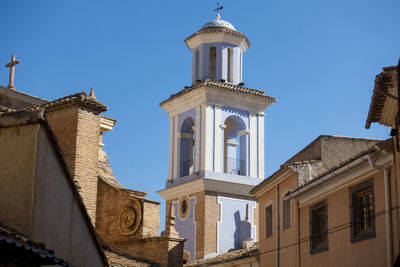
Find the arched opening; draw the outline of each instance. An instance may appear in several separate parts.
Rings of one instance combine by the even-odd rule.
[[[215,46],[211,46],[210,48],[209,55],[209,69],[210,79],[215,81],[216,79],[216,48]]]
[[[224,132],[224,172],[229,174],[242,175],[246,176],[248,172],[247,167],[247,151],[248,135],[246,131],[246,127],[242,119],[236,116],[229,116],[225,121],[226,128]]]
[[[228,82],[233,82],[233,48],[231,47],[229,47],[227,51],[227,78]]]
[[[199,51],[200,50],[196,49],[195,54],[195,81],[199,80]]]
[[[194,121],[190,116],[183,121],[180,132],[180,143],[179,141],[180,147],[180,177],[192,174],[194,172],[195,146],[194,148],[195,140]]]

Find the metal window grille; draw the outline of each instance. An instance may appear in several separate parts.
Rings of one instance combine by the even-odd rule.
[[[310,252],[315,253],[329,249],[328,248],[328,234],[327,211],[327,205],[326,201],[323,201],[314,205],[310,207],[310,237],[311,235],[310,244]]]
[[[369,238],[370,238],[375,236],[375,221],[374,198],[374,189],[372,180],[368,180],[355,186],[350,189],[350,196],[351,204],[350,202],[351,234],[351,241],[355,242]]]

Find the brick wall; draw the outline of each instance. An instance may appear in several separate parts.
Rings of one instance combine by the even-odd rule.
[[[160,203],[144,199],[143,206],[143,223],[142,236],[145,237],[150,237],[157,236],[158,234],[159,227],[160,207]]]
[[[47,115],[47,119],[58,140],[67,162],[69,168],[80,188],[80,192],[93,224],[95,220],[97,188],[98,164],[99,143],[100,129],[100,119],[99,112],[76,104],[69,104],[53,110],[48,110]]]

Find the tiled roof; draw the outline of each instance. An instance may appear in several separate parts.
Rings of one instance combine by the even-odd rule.
[[[94,109],[99,111],[104,112],[108,109],[108,107],[102,103],[91,97],[85,92],[80,92],[82,93],[78,93],[60,98],[47,103],[31,107],[22,110],[28,111],[32,111],[41,109],[45,109],[47,110],[71,103],[78,103],[83,105]],[[8,111],[11,112],[13,111]]]
[[[371,147],[367,149],[342,162],[331,168],[322,173],[318,176],[306,183],[298,187],[294,190],[293,191],[289,191],[285,196],[289,196],[294,193],[312,184],[330,174],[338,170],[355,161],[369,154],[377,151],[376,147]]]
[[[185,263],[184,267],[190,267],[211,266],[211,265],[223,263],[230,262],[244,258],[248,257],[257,256],[259,253],[258,244],[251,247],[244,249],[240,249],[224,253],[211,258],[200,260],[186,264]]]
[[[0,112],[11,112],[16,110],[13,109],[8,107],[2,106],[0,106]]]
[[[381,117],[385,102],[387,96],[385,94],[389,93],[390,88],[395,85],[395,75],[397,72],[396,70],[397,66],[384,67],[382,72],[375,77],[375,83],[372,97],[366,122],[365,128],[369,129],[372,122],[379,122]],[[395,96],[397,97],[397,90],[396,92]]]
[[[235,85],[223,82],[209,80],[209,79],[204,80],[206,81],[201,81],[196,83],[191,86],[189,86],[175,94],[172,95],[167,99],[160,103],[160,107],[161,106],[185,94],[195,90],[198,88],[205,87],[209,87],[221,90],[231,91],[232,92],[250,95],[261,98],[264,98],[269,100],[273,102],[276,102],[276,98],[269,96],[265,95],[265,92],[261,90],[243,87],[244,86]]]
[[[223,33],[226,33],[234,36],[244,38],[248,46],[249,47],[250,47],[250,43],[247,37],[238,31],[226,28],[227,27],[209,27],[207,28],[203,28],[185,39],[185,43],[196,36],[200,35],[201,34]]]
[[[63,260],[56,257],[54,251],[46,249],[45,245],[41,243],[37,243],[27,238],[6,229],[0,227],[0,250],[4,253],[6,253],[12,256],[12,254],[16,253],[20,259],[26,257],[30,262],[43,265],[51,265],[72,266],[67,262]]]

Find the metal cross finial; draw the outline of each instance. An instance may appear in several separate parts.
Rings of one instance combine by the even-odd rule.
[[[217,3],[217,8],[213,10],[216,11],[217,11],[217,20],[221,19],[220,18],[219,10],[222,10],[223,8],[223,6],[220,6],[220,2],[218,0]]]
[[[8,84],[7,88],[11,89],[15,89],[14,82],[14,73],[15,65],[19,64],[20,62],[20,60],[16,60],[15,58],[15,54],[12,54],[11,61],[5,65],[8,68],[10,68],[9,80],[9,84]]]

